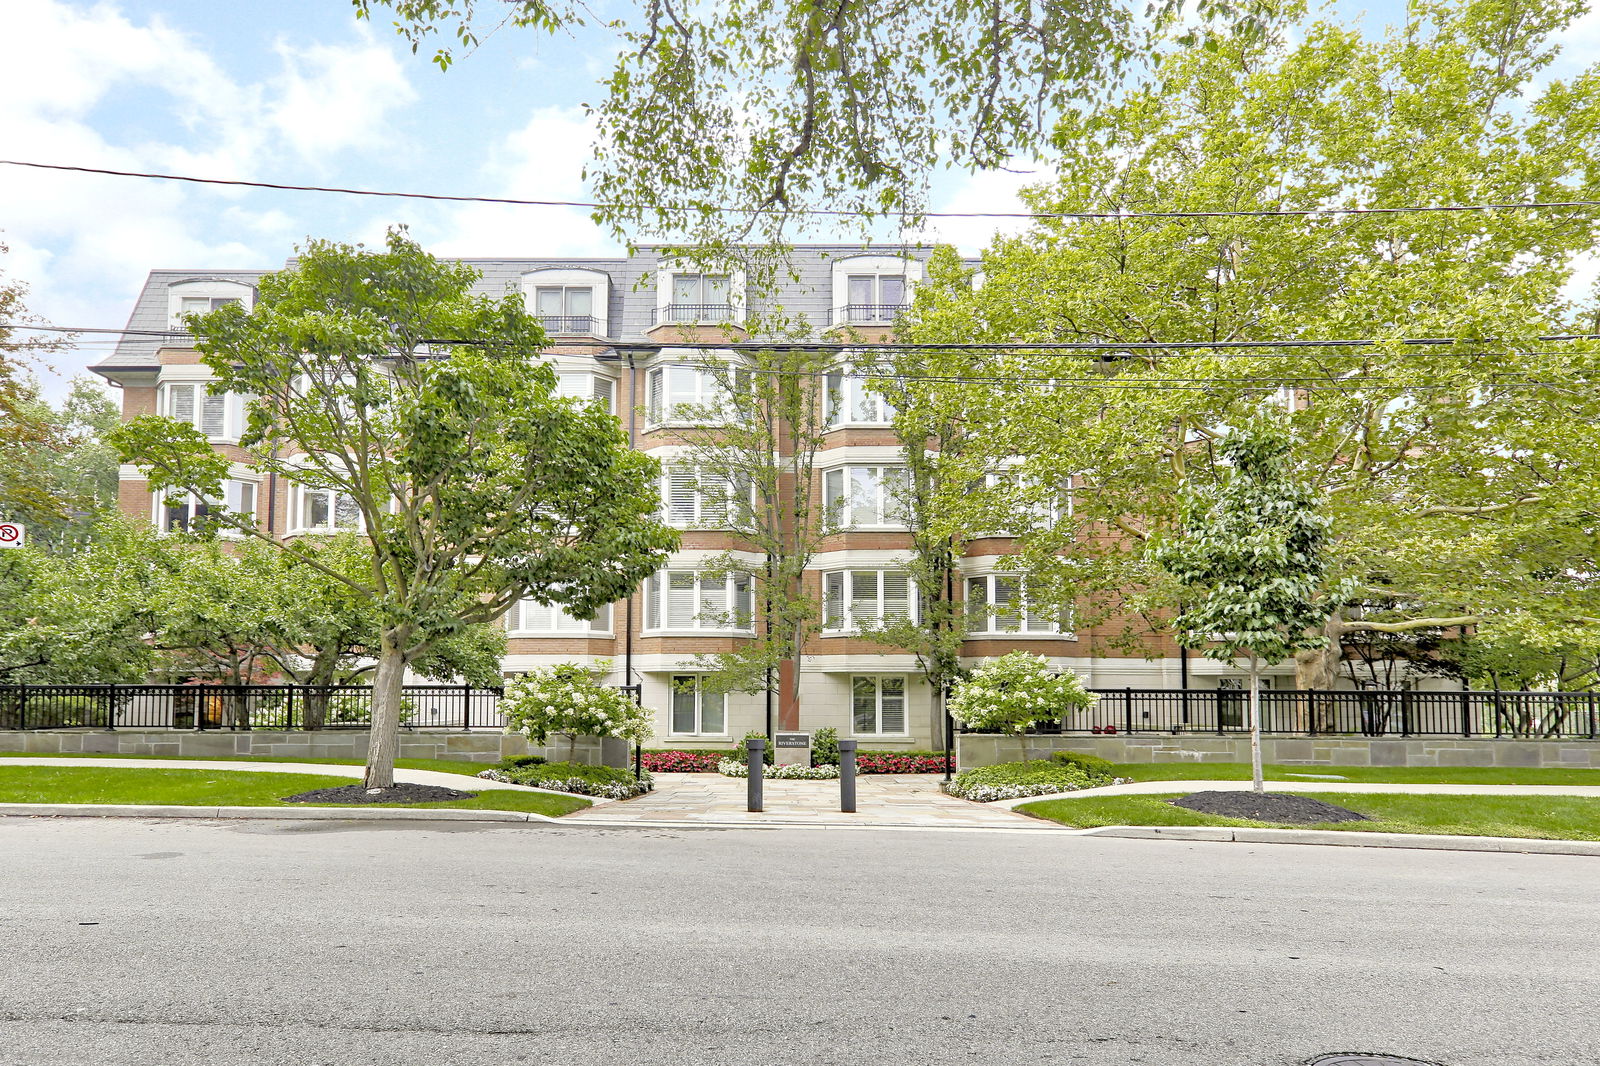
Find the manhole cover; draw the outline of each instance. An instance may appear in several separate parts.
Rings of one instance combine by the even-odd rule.
[[[1377,1053],[1341,1052],[1322,1055],[1309,1060],[1304,1066],[1443,1066],[1435,1061]]]

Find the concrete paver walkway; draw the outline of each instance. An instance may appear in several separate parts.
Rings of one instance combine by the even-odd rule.
[[[840,789],[838,780],[765,780],[763,812],[753,813],[746,811],[747,780],[716,774],[655,774],[656,789],[647,795],[566,816],[563,821],[615,825],[666,825],[823,826],[973,828],[1061,832],[1062,827],[991,805],[973,803],[942,793],[940,775],[862,775],[857,778],[857,812],[848,814],[839,810]]]

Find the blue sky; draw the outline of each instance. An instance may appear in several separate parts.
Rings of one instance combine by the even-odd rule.
[[[345,0],[122,0],[5,0],[0,6],[0,156],[79,165],[263,180],[549,199],[586,199],[581,175],[590,137],[581,109],[610,60],[593,48],[508,29],[443,74],[394,35],[381,11],[372,24],[357,22]],[[478,256],[604,255],[619,250],[581,211],[399,202],[323,195],[231,190],[0,167],[0,239],[11,247],[0,268],[31,286],[30,307],[53,322],[83,326],[122,326],[147,271],[154,268],[276,267],[306,235],[371,242],[393,222],[404,222],[435,253]],[[947,173],[935,182],[935,207],[946,210],[1006,210],[1027,176],[1003,173],[973,176]],[[87,341],[40,376],[49,396],[59,396],[71,376],[101,357],[104,341]],[[992,222],[945,222],[934,235],[976,253],[993,231]],[[1600,23],[1592,14],[1568,46],[1573,60],[1600,52]],[[1397,7],[1372,4],[1376,23]]]

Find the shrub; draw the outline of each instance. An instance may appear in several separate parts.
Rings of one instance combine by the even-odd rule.
[[[1114,777],[1114,765],[1108,760],[1092,754],[1067,751],[1057,751],[1051,754],[1051,760],[1059,764],[1080,767],[1092,778],[1104,778],[1108,780]]]
[[[511,770],[529,766],[545,764],[547,760],[544,756],[535,754],[526,754],[506,758],[496,765],[495,769],[504,770]]]
[[[815,766],[830,765],[839,766],[840,758],[837,731],[834,727],[823,727],[816,730],[812,736],[811,763]]]
[[[643,769],[652,772],[694,773],[715,773],[720,762],[731,758],[727,750],[692,750],[669,749],[665,750],[644,750],[641,759]]]
[[[763,776],[770,779],[799,779],[816,780],[837,779],[840,775],[839,767],[835,765],[807,766],[803,764],[783,764],[764,769]],[[748,764],[730,758],[720,763],[717,768],[719,773],[730,777],[747,778],[749,774]]]
[[[477,776],[484,779],[611,799],[624,799],[650,791],[653,787],[653,778],[647,772],[637,781],[630,771],[610,767],[564,762],[525,765],[514,768],[482,770]]]
[[[986,662],[954,688],[947,708],[952,718],[975,731],[1009,734],[1017,737],[1026,756],[1025,732],[1040,723],[1060,722],[1069,712],[1091,708],[1099,698],[1084,688],[1082,678],[1074,672],[1052,673],[1045,657],[1022,651],[1015,651]]]
[[[745,742],[751,739],[759,738],[766,741],[764,752],[764,763],[769,766],[773,765],[775,756],[774,743],[762,730],[752,730],[745,734],[731,756],[732,760],[742,764],[746,763],[748,756]]]
[[[570,738],[569,762],[575,754],[578,736],[617,737],[638,743],[653,733],[652,716],[625,691],[601,685],[598,680],[610,666],[602,662],[591,666],[569,663],[535,669],[507,684],[499,706],[507,721],[506,732],[522,732],[538,745],[545,744],[550,733],[564,734]]]
[[[970,768],[957,774],[947,789],[950,794],[979,802],[985,802],[1072,791],[1092,787],[1102,782],[1089,776],[1082,768],[1044,761],[1027,761]]]
[[[858,751],[856,759],[857,772],[861,774],[896,774],[941,773],[945,771],[946,755],[941,751]]]

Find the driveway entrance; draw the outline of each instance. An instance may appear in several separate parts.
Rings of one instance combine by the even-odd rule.
[[[981,828],[1060,832],[1061,826],[1007,810],[948,796],[940,790],[941,775],[858,775],[856,813],[839,811],[839,781],[765,780],[763,813],[746,811],[746,780],[712,773],[692,774],[657,773],[655,791],[634,799],[602,805],[566,816],[562,821],[630,825],[856,826],[860,827]]]

